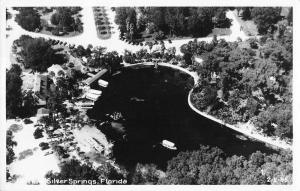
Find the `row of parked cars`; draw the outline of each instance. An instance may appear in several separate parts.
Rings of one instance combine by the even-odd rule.
[[[75,44],[71,45],[70,43],[69,46],[67,42],[65,42],[58,40],[49,39],[49,43],[52,45],[58,45],[67,46],[67,44],[70,49],[74,49],[76,45]]]
[[[134,40],[130,40],[125,37],[121,35],[120,34],[119,39],[128,43],[128,44],[137,45],[144,46],[142,45],[147,45],[147,43],[151,42],[152,44],[153,45],[164,44],[164,41],[163,40],[157,41],[159,40],[149,41],[148,41],[144,43],[141,41],[143,41],[142,39]],[[169,38],[168,42],[171,44],[172,42]]]
[[[94,7],[93,10],[95,21],[97,32],[98,37],[101,39],[106,39],[110,38],[111,34],[111,29],[110,24],[106,15],[106,12],[104,7]]]

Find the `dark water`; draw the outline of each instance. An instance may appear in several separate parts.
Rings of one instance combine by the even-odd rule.
[[[189,91],[193,84],[193,79],[188,75],[178,70],[160,66],[158,70],[152,67],[134,68],[124,68],[121,74],[111,77],[105,77],[109,82],[109,86],[103,90],[103,95],[96,103],[94,108],[88,112],[89,116],[100,121],[107,120],[106,114],[111,114],[114,112],[119,112],[123,115],[124,119],[116,122],[113,128],[111,125],[103,125],[99,128],[112,140],[116,142],[113,150],[113,154],[116,159],[117,163],[129,168],[134,166],[137,163],[153,163],[159,166],[160,168],[165,169],[168,160],[175,156],[181,151],[192,150],[196,150],[200,144],[220,147],[228,155],[242,155],[246,156],[258,150],[267,153],[271,153],[276,152],[268,148],[262,143],[248,140],[244,141],[237,138],[238,133],[197,114],[189,107],[187,99]],[[177,151],[170,150],[162,147],[158,144],[165,139],[169,140],[175,143],[178,149]],[[96,83],[91,86],[97,89],[100,89]],[[122,135],[126,135],[124,139]]]

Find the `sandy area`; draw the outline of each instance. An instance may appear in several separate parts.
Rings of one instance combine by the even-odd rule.
[[[15,132],[13,140],[17,142],[17,146],[14,147],[14,150],[16,158],[15,161],[8,166],[9,170],[12,175],[17,175],[17,180],[15,184],[26,184],[29,182],[38,182],[41,184],[46,184],[45,174],[49,171],[58,172],[60,171],[59,166],[60,161],[54,153],[46,156],[44,154],[52,150],[51,148],[42,151],[38,145],[42,142],[49,142],[48,136],[43,132],[44,137],[39,139],[35,139],[33,135],[36,128],[34,125],[36,122],[36,116],[29,119],[31,119],[34,123],[25,125],[22,121],[18,122],[13,119],[7,120],[7,129],[13,124],[17,124],[22,126],[21,130]],[[113,144],[108,141],[103,133],[94,126],[91,127],[87,125],[83,127],[84,128],[71,130],[74,136],[74,142],[78,143],[77,147],[79,147],[81,151],[85,153],[84,155],[90,157],[95,167],[99,166],[103,160],[107,160],[105,156],[110,156]],[[19,160],[20,153],[29,149],[34,153],[32,155],[28,155],[23,159]],[[82,158],[77,154],[76,150],[69,152],[70,156],[69,159],[73,156],[82,161]]]
[[[25,184],[31,181],[34,182],[38,182],[41,184],[46,184],[46,180],[44,177],[47,172],[51,170],[55,172],[59,172],[58,160],[54,154],[49,155],[45,156],[43,155],[51,149],[43,150],[45,151],[40,150],[39,144],[42,142],[47,142],[45,135],[45,133],[43,138],[37,139],[34,138],[33,133],[36,127],[34,127],[34,123],[30,124],[25,124],[22,122],[17,122],[12,119],[7,120],[7,129],[13,124],[19,124],[23,126],[23,129],[15,133],[13,140],[17,142],[17,146],[14,147],[15,156],[17,157],[13,163],[8,166],[12,175],[16,175],[18,176],[16,184]],[[18,160],[19,154],[23,151],[29,149],[33,149],[33,155],[29,156],[22,160]],[[36,117],[29,118],[34,122],[36,122]]]

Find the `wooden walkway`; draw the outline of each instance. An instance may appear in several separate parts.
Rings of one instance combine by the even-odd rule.
[[[89,85],[98,79],[108,71],[108,69],[102,69],[102,70],[97,73],[97,74],[92,77],[85,80],[84,83],[87,85]]]

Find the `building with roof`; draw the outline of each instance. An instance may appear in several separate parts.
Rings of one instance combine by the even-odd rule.
[[[48,77],[46,75],[36,74],[35,78],[34,83],[33,91],[36,93],[38,92],[41,97],[43,98],[47,95],[48,85],[47,87],[48,83]]]
[[[45,108],[39,108],[37,111],[36,117],[39,119],[44,116],[49,116],[50,112],[50,110]]]

